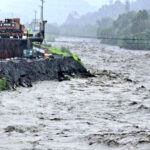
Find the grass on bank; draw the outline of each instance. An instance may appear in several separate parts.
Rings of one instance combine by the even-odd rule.
[[[0,91],[9,90],[10,89],[10,85],[7,79],[5,78],[0,78]]]
[[[71,53],[69,49],[65,47],[58,48],[46,46],[47,45],[41,45],[37,43],[35,43],[34,41],[33,46],[44,49],[48,49],[52,54],[64,56],[69,57],[73,57],[74,60],[79,62],[82,66],[84,66],[82,62],[78,56]]]

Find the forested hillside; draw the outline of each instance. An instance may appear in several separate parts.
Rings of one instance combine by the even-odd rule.
[[[97,35],[99,36],[121,38],[148,38],[149,34],[149,17],[148,10],[150,10],[150,1],[148,0],[138,0],[131,3],[130,6],[129,12],[127,11],[125,3],[124,3],[119,0],[117,0],[117,1],[108,5],[105,5],[95,12],[90,12],[84,15],[79,16],[78,11],[71,12],[66,19],[66,20],[63,24],[59,26],[55,24],[48,24],[47,27],[47,32],[58,35],[81,36],[96,37]],[[114,40],[110,39],[108,40],[103,40],[104,44],[105,43],[116,45],[119,45],[123,47],[135,49],[145,49],[149,48],[149,44],[146,44],[141,41],[140,42],[142,44],[136,44],[140,41],[133,40],[122,40],[118,39]],[[138,11],[145,8],[148,11]],[[149,41],[143,41],[148,43]]]
[[[141,10],[138,12],[130,12],[126,14],[123,14],[118,17],[118,19],[113,22],[112,26],[108,26],[104,28],[103,28],[99,26],[97,34],[98,37],[101,38],[103,43],[114,45],[118,45],[121,47],[127,48],[130,49],[150,49],[150,16],[147,10]]]

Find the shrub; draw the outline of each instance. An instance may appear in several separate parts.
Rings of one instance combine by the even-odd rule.
[[[6,90],[10,89],[10,85],[6,78],[0,78],[0,91]]]

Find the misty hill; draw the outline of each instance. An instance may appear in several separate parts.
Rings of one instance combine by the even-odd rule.
[[[86,0],[49,0],[51,1],[46,1],[48,2],[44,5],[46,5],[46,10],[44,11],[48,13],[45,13],[46,17],[50,22],[54,22],[54,20],[55,20],[56,17],[58,19],[55,22],[57,22],[61,23],[64,22],[68,14],[74,11],[78,12],[81,15],[85,14],[89,12],[95,11],[96,9],[95,7],[90,5]],[[54,6],[50,9],[49,11],[49,6]]]
[[[88,36],[96,36],[97,29],[99,22],[104,18],[108,18],[103,20],[111,20],[111,18],[116,19],[120,14],[125,13],[125,4],[119,1],[117,1],[113,4],[109,5],[105,5],[97,11],[93,12],[90,12],[84,15],[80,16],[76,11],[72,13],[69,14],[65,22],[60,28],[59,30],[61,34],[73,35]]]
[[[90,12],[84,15],[82,15],[80,16],[77,11],[74,12],[69,14],[66,20],[62,26],[60,28],[60,33],[64,34],[77,35],[88,35],[86,36],[92,35],[92,36],[96,35],[97,24],[103,20],[112,20],[110,19],[116,20],[120,15],[125,13],[127,12],[125,3],[124,3],[119,0],[117,0],[117,1],[108,5],[105,5],[103,6],[98,10],[94,12]],[[130,10],[139,11],[137,10],[145,9],[150,10],[150,0],[138,0],[136,1],[131,3],[130,6],[131,4]],[[108,19],[103,19],[106,18]]]
[[[117,19],[120,14],[126,13],[126,8],[125,3],[123,3],[119,0],[118,0],[114,3],[109,4],[111,5],[104,5],[97,11],[88,13],[79,17],[79,14],[77,18],[77,13],[73,13],[69,14],[64,24],[77,24],[82,26],[85,25],[89,24],[92,25],[96,23],[99,19],[99,21],[104,18],[108,18]],[[150,10],[150,0],[136,0],[136,1],[131,3],[131,10],[133,10],[138,11],[143,9]]]
[[[96,24],[97,21],[102,19],[103,18],[107,18],[107,17],[116,19],[120,14],[125,13],[125,7],[124,3],[120,2],[121,1],[117,1],[113,4],[109,5],[105,5],[97,11],[95,12],[88,13],[79,17],[79,16],[77,17],[73,15],[75,14],[69,14],[64,24],[74,24],[82,26],[89,24],[92,25]]]

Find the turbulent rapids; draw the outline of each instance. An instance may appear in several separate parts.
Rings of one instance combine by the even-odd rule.
[[[59,150],[149,150],[150,146],[150,117],[149,113],[150,109],[150,60],[150,51],[130,51],[100,44],[99,41],[84,39],[85,40],[75,39],[69,39],[68,42],[61,42],[60,38],[58,42],[53,43],[53,46],[68,46],[72,53],[76,53],[81,58],[84,63],[86,68],[94,73],[96,77],[92,78],[74,78],[69,81],[60,82],[56,81],[47,81],[34,83],[32,88],[18,88],[13,92],[0,92],[0,149],[37,149],[42,150],[46,149]],[[92,43],[87,43],[89,41]]]

